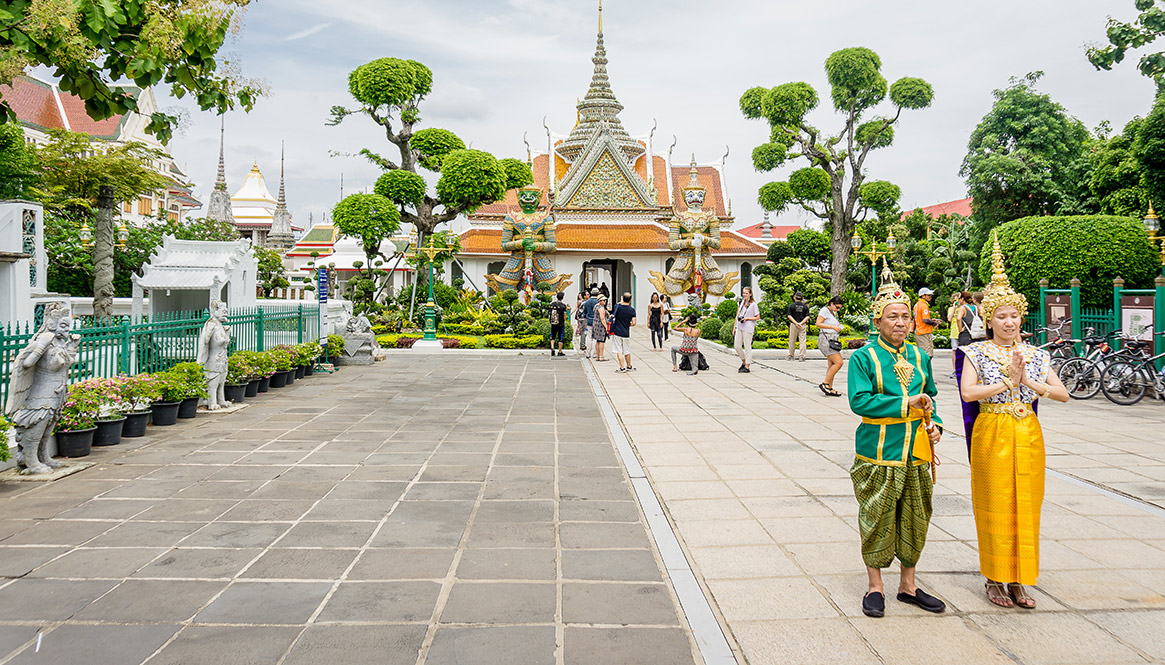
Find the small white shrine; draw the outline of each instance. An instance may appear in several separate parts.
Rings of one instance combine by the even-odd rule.
[[[44,296],[47,292],[47,257],[44,246],[43,223],[43,209],[40,204],[22,200],[0,200],[0,322],[31,322],[34,318],[34,296]]]
[[[211,301],[222,300],[232,309],[256,305],[256,287],[257,263],[249,240],[215,241],[178,240],[171,236],[164,236],[162,246],[148,264],[144,266],[142,275],[133,277],[133,315],[136,320],[142,315],[145,292],[149,292],[149,316],[182,311],[196,311],[209,309]]]

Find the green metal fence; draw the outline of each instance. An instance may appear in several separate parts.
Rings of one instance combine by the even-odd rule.
[[[1116,329],[1114,326],[1114,312],[1112,309],[1092,308],[1081,308],[1080,323],[1081,330],[1089,328],[1093,328],[1097,335],[1106,335]]]
[[[199,333],[210,315],[204,310],[195,312],[174,312],[133,322],[130,317],[115,317],[105,320],[82,318],[73,333],[81,336],[78,360],[71,373],[72,382],[99,376],[131,375],[166,370],[178,363],[196,360]],[[320,338],[319,308],[301,305],[232,309],[225,324],[230,327],[232,339],[229,351],[245,350],[262,351],[281,344],[293,344]],[[0,406],[6,401],[12,363],[36,332],[32,323],[11,323],[0,326]]]

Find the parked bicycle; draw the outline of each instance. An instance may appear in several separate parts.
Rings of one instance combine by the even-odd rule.
[[[1150,343],[1125,337],[1119,329],[1104,336],[1090,335],[1084,339],[1085,352],[1084,356],[1070,359],[1064,362],[1057,371],[1059,377],[1073,399],[1089,399],[1101,391],[1101,374],[1106,367],[1117,360],[1136,360],[1147,356]],[[1108,343],[1118,338],[1122,338],[1122,349],[1114,350]]]
[[[1102,371],[1100,379],[1101,389],[1109,400],[1120,405],[1132,405],[1138,403],[1150,389],[1159,397],[1165,398],[1165,369],[1158,371],[1155,366],[1156,361],[1165,357],[1164,353],[1136,359],[1124,359],[1112,362]],[[1155,333],[1154,336],[1165,336],[1165,331]]]

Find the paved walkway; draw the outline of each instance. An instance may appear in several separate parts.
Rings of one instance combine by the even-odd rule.
[[[693,663],[698,657],[580,363],[546,356],[391,355],[388,362],[309,379],[261,397],[243,411],[151,430],[150,437],[93,453],[99,466],[46,486],[0,483],[0,662],[124,665],[296,664],[516,664]]]
[[[594,366],[695,567],[743,655],[751,665],[799,663],[1140,663],[1165,661],[1165,514],[1150,505],[1116,497],[1088,484],[1049,475],[1043,515],[1042,566],[1036,611],[998,609],[984,598],[978,563],[964,441],[952,435],[938,450],[943,457],[929,542],[919,565],[919,584],[948,601],[949,611],[941,617],[890,600],[886,619],[873,620],[860,615],[860,600],[866,585],[856,528],[856,506],[849,477],[855,421],[844,399],[826,398],[815,387],[824,371],[824,362],[768,363],[782,371],[759,367],[750,375],[737,374],[737,358],[706,348],[712,369],[696,377],[673,373],[666,353],[652,353],[637,336],[634,343],[636,373],[616,374],[614,361]],[[1150,403],[1127,409],[1095,401],[1048,407],[1043,414],[1052,466],[1152,501],[1161,499],[1165,452],[1161,436],[1165,407]],[[943,380],[939,412],[955,414],[953,381]],[[890,574],[886,586],[892,590],[897,575]],[[835,384],[844,388],[844,373]]]

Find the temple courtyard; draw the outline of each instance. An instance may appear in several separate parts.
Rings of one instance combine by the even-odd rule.
[[[978,567],[967,458],[947,354],[939,354],[939,413],[953,424],[942,442],[930,537],[919,565],[919,585],[949,603],[942,616],[889,600],[885,619],[862,617],[860,602],[865,586],[849,471],[856,421],[844,401],[818,392],[825,362],[788,363],[782,351],[760,352],[752,374],[738,374],[736,357],[701,342],[712,368],[696,377],[673,372],[666,353],[652,353],[638,334],[633,342],[637,372],[616,374],[617,365],[529,352],[391,353],[385,362],[312,378],[252,400],[235,414],[205,415],[93,453],[94,467],[52,483],[0,482],[0,663],[205,664],[526,664],[1047,663],[1130,663],[1165,662],[1165,405],[1149,402],[1122,409],[1103,400],[1048,405],[1041,413],[1049,450],[1036,611],[997,608],[986,600]]]

